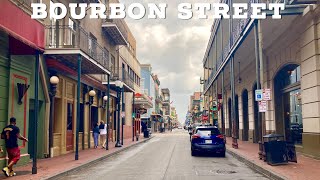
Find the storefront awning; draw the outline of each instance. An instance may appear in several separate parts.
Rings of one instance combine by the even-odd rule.
[[[38,20],[31,19],[30,15],[28,14],[8,0],[1,0],[0,3],[1,10],[0,13],[0,29],[16,39],[31,47],[32,48],[43,52],[45,48],[45,44],[44,35],[45,30],[44,25],[37,21]],[[19,50],[17,53],[14,50],[13,54],[18,54],[19,54]],[[31,52],[28,54],[32,54],[35,52]],[[25,51],[22,53],[26,53]]]

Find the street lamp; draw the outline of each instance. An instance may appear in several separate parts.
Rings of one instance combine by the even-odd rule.
[[[115,147],[122,147],[122,146],[120,142],[120,104],[121,92],[123,85],[123,83],[119,80],[117,80],[116,82],[115,80],[115,84],[117,88],[117,107],[118,105],[117,109],[118,113],[117,120],[117,137]]]
[[[59,82],[59,78],[56,76],[52,76],[50,79],[50,94],[49,92],[50,98],[50,103],[51,101],[50,108],[50,112],[49,129],[49,157],[53,157],[53,130],[54,112],[54,103],[56,92],[57,86]]]
[[[92,123],[92,116],[91,118],[92,114],[91,116],[92,111],[91,110],[91,106],[93,103],[93,99],[96,94],[97,93],[93,90],[90,90],[89,93],[89,102],[86,103],[89,105],[89,118],[88,133],[88,148],[90,148],[91,144],[90,134]]]

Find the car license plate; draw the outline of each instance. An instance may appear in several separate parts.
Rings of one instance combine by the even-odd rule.
[[[212,140],[205,140],[205,143],[208,144],[212,144]]]

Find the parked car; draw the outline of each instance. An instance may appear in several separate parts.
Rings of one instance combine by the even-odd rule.
[[[212,153],[216,153],[222,156],[223,157],[225,157],[226,149],[224,138],[224,137],[216,126],[200,126],[196,127],[195,132],[191,137],[191,156],[195,156],[200,153],[207,153],[205,152]]]

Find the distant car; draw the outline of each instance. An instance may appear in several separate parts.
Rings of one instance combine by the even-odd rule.
[[[218,128],[215,126],[200,126],[196,127],[195,132],[191,137],[191,156],[195,156],[200,153],[207,153],[205,152],[212,153],[216,153],[222,156],[223,157],[225,157],[226,149],[224,138],[224,136],[220,133]]]
[[[180,127],[179,125],[178,129],[182,129],[181,125]]]

